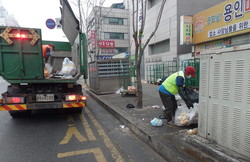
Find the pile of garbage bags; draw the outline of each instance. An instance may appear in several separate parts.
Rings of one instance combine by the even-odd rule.
[[[66,57],[67,58],[64,58],[62,65],[62,69],[59,71],[55,73],[53,73],[53,70],[54,66],[49,63],[45,63],[45,67],[44,72],[45,77],[49,78],[52,77],[59,77],[63,79],[72,79],[77,73],[76,67],[74,63],[70,59]]]
[[[198,124],[198,103],[194,103],[194,108],[191,108],[189,110],[185,103],[178,106],[178,107],[175,112],[175,124],[178,126],[189,126],[194,124]]]

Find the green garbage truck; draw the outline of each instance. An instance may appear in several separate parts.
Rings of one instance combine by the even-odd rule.
[[[5,80],[10,84],[6,88],[6,92],[2,94],[2,97],[0,101],[0,111],[8,111],[12,117],[17,117],[29,115],[32,110],[45,109],[61,109],[65,108],[70,109],[74,109],[81,113],[82,108],[86,106],[86,96],[83,95],[81,85],[77,84],[77,80],[82,76],[85,78],[87,77],[86,70],[87,72],[86,57],[86,39],[85,34],[79,33],[72,46],[71,57],[74,64],[76,73],[69,78],[67,77],[64,78],[62,73],[57,73],[63,69],[52,69],[49,77],[45,75],[46,67],[43,59],[42,50],[42,40],[41,29],[0,26],[0,74],[4,80]]]

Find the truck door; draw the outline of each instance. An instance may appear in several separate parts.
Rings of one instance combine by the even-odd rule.
[[[5,27],[1,26],[0,29],[0,75],[4,77],[7,80],[14,80],[43,79],[44,75],[43,74],[43,66],[41,38],[41,30],[39,29],[20,28],[16,27]]]

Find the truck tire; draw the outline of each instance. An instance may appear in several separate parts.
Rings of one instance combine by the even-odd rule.
[[[31,115],[31,110],[23,110],[19,111],[9,111],[9,113],[12,118],[16,118],[27,117]]]

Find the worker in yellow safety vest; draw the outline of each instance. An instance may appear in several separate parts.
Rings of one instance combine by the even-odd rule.
[[[179,93],[179,94],[186,104],[189,109],[194,106],[191,100],[185,90],[185,80],[188,79],[193,78],[191,77],[196,78],[196,74],[195,76],[196,71],[194,67],[192,66],[187,66],[185,69],[185,71],[179,71],[175,73],[174,73],[165,79],[162,84],[158,87],[160,97],[163,104],[165,108],[164,113],[164,115],[161,115],[160,118],[164,118],[167,120],[167,124],[170,125],[175,125],[174,123],[174,119],[175,111],[177,108],[177,102],[175,98],[175,95]]]

